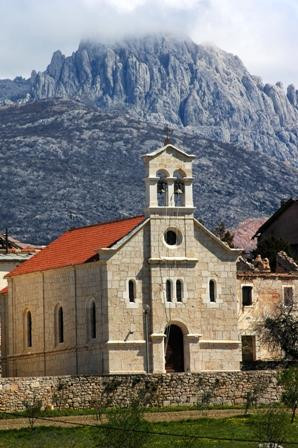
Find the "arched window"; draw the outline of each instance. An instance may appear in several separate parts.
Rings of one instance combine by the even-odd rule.
[[[128,288],[129,302],[135,302],[136,296],[136,288],[135,281],[133,280],[129,280],[128,284]]]
[[[92,301],[90,309],[90,335],[92,339],[95,339],[96,337],[96,306],[94,301]]]
[[[32,347],[32,316],[30,311],[27,311],[26,316],[26,337],[27,347]]]
[[[64,322],[63,309],[61,306],[58,308],[57,323],[57,333],[58,339],[57,337],[58,343],[63,343],[64,341]]]
[[[210,280],[209,283],[209,298],[210,302],[216,302],[216,284],[214,280]]]
[[[177,280],[176,283],[176,298],[177,302],[182,302],[183,296],[183,282],[181,280]]]
[[[170,175],[164,170],[160,170],[156,173],[156,177],[158,177],[157,188],[157,200],[158,206],[167,206],[168,204],[168,197],[167,199],[168,193],[168,186],[166,178]]]
[[[175,206],[185,206],[185,186],[184,181],[185,173],[181,170],[176,170],[173,175],[175,179],[174,184],[174,194]]]
[[[172,284],[171,280],[167,280],[166,283],[166,298],[167,302],[172,302]]]

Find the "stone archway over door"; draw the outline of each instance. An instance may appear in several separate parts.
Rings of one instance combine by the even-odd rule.
[[[165,335],[166,333],[165,344],[165,369],[167,373],[176,372],[184,372],[184,343],[182,330],[176,325],[171,325],[166,328]]]

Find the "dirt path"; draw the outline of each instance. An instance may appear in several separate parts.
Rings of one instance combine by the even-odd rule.
[[[244,414],[244,409],[228,409],[226,410],[207,410],[201,411],[195,410],[168,412],[162,412],[146,413],[145,418],[150,422],[164,422],[179,421],[189,419],[195,420],[203,417],[218,418],[230,417],[232,416]],[[46,426],[71,427],[77,424],[83,424],[94,425],[98,424],[95,415],[84,415],[82,416],[49,417],[36,420],[33,426]],[[25,428],[29,426],[29,422],[27,418],[17,418],[13,419],[0,419],[0,430],[17,429]],[[102,421],[106,421],[105,416]]]

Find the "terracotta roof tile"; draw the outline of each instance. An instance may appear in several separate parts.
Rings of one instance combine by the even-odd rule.
[[[96,254],[100,248],[108,248],[126,235],[142,222],[145,220],[144,216],[138,216],[136,217],[113,221],[74,229],[67,231],[31,258],[18,266],[6,276],[8,277],[47,270],[85,263]]]
[[[0,292],[0,294],[7,294],[8,292],[8,286],[4,287]]]

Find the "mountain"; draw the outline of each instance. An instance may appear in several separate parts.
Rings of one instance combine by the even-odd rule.
[[[268,218],[269,217],[262,217],[260,218],[249,218],[239,224],[238,224],[237,228],[232,230],[234,236],[233,241],[235,247],[241,248],[245,250],[250,251],[256,248],[257,244],[257,240],[251,238],[256,234],[257,230],[261,227]]]
[[[19,238],[40,244],[48,241],[66,228],[142,212],[144,203],[143,167],[141,155],[164,144],[164,123],[169,123],[173,131],[173,143],[196,155],[194,173],[196,177],[194,191],[197,215],[211,228],[220,221],[232,227],[249,218],[270,215],[279,205],[279,200],[298,195],[298,94],[293,86],[289,86],[286,94],[280,82],[273,86],[262,83],[260,79],[250,74],[237,57],[214,47],[198,45],[189,40],[166,35],[153,35],[114,43],[82,42],[76,52],[67,58],[59,51],[55,52],[45,72],[33,72],[29,79],[0,80],[0,105],[1,223]]]
[[[1,223],[3,227],[8,226],[10,233],[33,243],[43,243],[47,242],[68,228],[106,220],[117,217],[142,213],[144,206],[144,170],[141,155],[162,145],[164,137],[163,125],[145,122],[127,113],[103,112],[97,108],[75,100],[47,99],[20,105],[0,107],[0,154],[1,174],[0,183]],[[298,194],[297,168],[270,156],[203,137],[190,128],[176,127],[173,134],[173,143],[198,157],[194,162],[194,195],[197,208],[196,216],[212,229],[219,221],[224,221],[227,226],[233,226],[249,217],[266,216],[278,207],[280,198]]]
[[[0,83],[0,100],[36,100],[53,98],[74,99],[97,106],[102,111],[116,110],[121,113],[128,111],[138,117],[154,123],[165,122],[184,127],[191,126],[204,137],[257,151],[289,162],[298,166],[298,92],[293,85],[289,85],[286,94],[281,83],[275,85],[263,84],[260,78],[250,74],[238,57],[211,46],[197,45],[189,39],[166,35],[151,35],[140,38],[130,38],[120,42],[106,43],[83,41],[76,52],[67,58],[59,51],[55,52],[50,63],[44,72],[33,72],[29,81],[18,78],[12,82],[16,87],[15,92],[11,85],[7,87],[7,97],[3,92],[2,80]]]

